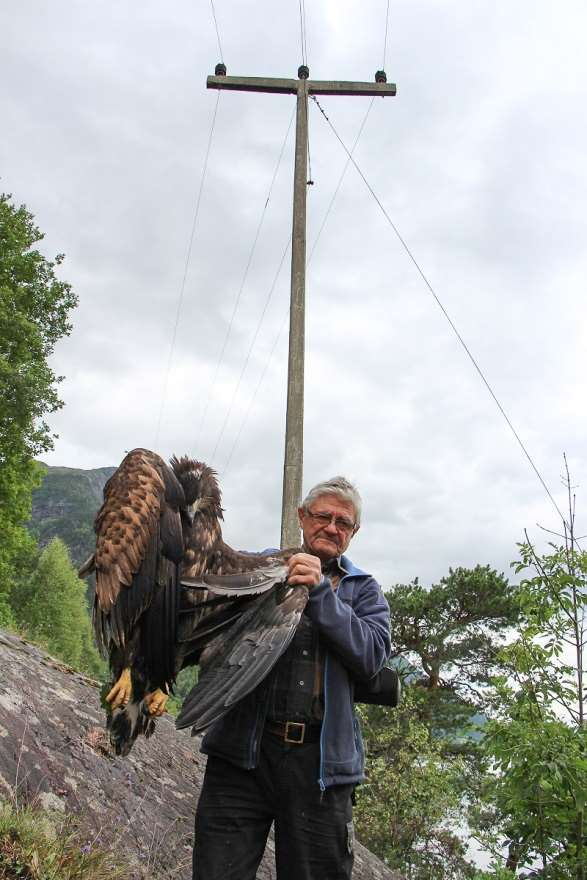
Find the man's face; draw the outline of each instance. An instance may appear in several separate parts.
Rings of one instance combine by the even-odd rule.
[[[335,495],[325,494],[312,501],[307,512],[302,508],[298,508],[299,521],[303,534],[305,549],[325,562],[343,553],[349,545],[351,539],[358,529],[355,525],[356,514],[353,503]]]

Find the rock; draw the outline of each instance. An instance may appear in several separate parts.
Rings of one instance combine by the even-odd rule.
[[[111,752],[99,700],[99,685],[13,634],[0,630],[0,664],[3,671],[0,687],[0,795],[18,797],[18,803],[34,802],[57,813],[72,816],[90,838],[113,846],[132,865],[128,880],[189,880],[191,876],[191,854],[193,839],[193,820],[205,765],[205,757],[199,753],[199,740],[176,730],[169,715],[158,720],[155,735],[148,741],[140,738],[127,758],[118,758]],[[353,880],[402,880],[358,843]],[[269,840],[257,880],[275,880],[273,842]]]

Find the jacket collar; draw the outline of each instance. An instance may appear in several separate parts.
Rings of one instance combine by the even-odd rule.
[[[345,570],[347,576],[357,577],[358,576],[370,576],[368,573],[354,565],[350,559],[344,554],[340,556],[339,561],[340,566]]]

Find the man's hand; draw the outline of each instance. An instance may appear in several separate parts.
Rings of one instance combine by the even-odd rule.
[[[322,581],[321,561],[318,557],[305,553],[297,553],[288,560],[288,569],[289,567],[288,582],[291,585],[303,585],[310,589],[318,585]]]

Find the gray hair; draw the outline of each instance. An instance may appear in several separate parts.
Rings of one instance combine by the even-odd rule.
[[[355,511],[355,517],[356,525],[359,526],[361,521],[362,502],[360,494],[354,485],[343,476],[335,476],[329,480],[319,483],[309,490],[301,505],[302,508],[307,512],[311,503],[323,495],[334,495],[353,504]]]

